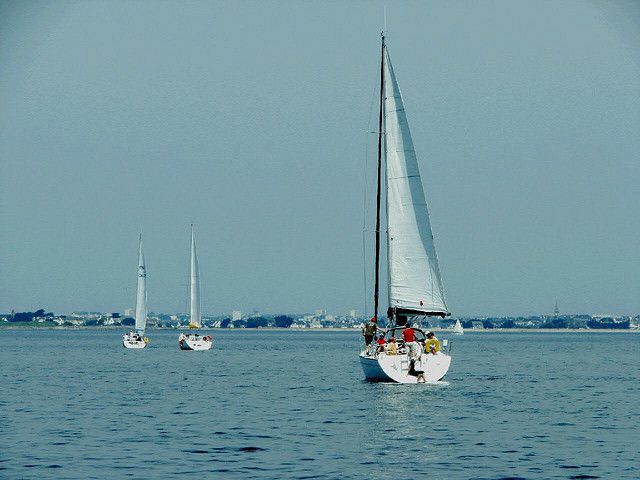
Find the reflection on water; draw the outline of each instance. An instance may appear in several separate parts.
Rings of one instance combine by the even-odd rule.
[[[225,478],[422,478],[446,479],[487,478],[640,478],[635,459],[639,421],[634,412],[640,390],[637,381],[640,337],[632,334],[500,333],[469,334],[453,339],[453,364],[445,382],[423,385],[399,385],[364,382],[357,355],[360,339],[359,332],[217,331],[211,352],[179,351],[176,332],[150,332],[151,343],[145,351],[123,350],[118,331],[5,331],[0,331],[1,351],[0,430],[0,478],[155,478],[177,476],[195,479],[222,473]],[[597,354],[607,343],[607,361]]]

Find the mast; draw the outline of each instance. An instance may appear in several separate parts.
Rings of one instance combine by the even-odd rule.
[[[198,268],[195,239],[193,223],[191,225],[191,240],[190,263],[190,325],[201,327],[200,295],[199,273]]]
[[[381,51],[380,74],[379,122],[378,131],[377,168],[377,187],[376,208],[375,247],[375,279],[374,302],[374,317],[377,321],[379,302],[379,280],[380,258],[380,245],[381,195],[382,155],[383,119],[384,115],[383,111],[384,107],[384,65],[385,41],[384,30],[381,34]]]

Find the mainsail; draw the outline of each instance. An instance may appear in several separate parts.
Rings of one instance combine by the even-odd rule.
[[[402,98],[388,53],[383,42],[384,140],[384,151],[386,163],[387,203],[387,225],[389,306],[398,313],[425,315],[449,315],[433,239],[428,210],[415,152],[406,116]]]
[[[146,272],[145,263],[142,245],[142,235],[140,235],[139,242],[138,276],[137,285],[136,311],[135,318],[135,327],[136,331],[143,333],[146,327],[147,313],[147,303],[146,280]]]
[[[190,326],[201,328],[200,294],[200,283],[195,240],[193,225],[191,227],[191,242],[190,265]]]

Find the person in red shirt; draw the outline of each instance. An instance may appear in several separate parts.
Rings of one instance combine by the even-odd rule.
[[[383,334],[380,334],[377,339],[376,342],[377,346],[376,351],[376,353],[379,353],[384,351],[386,342]]]
[[[415,342],[415,332],[409,323],[408,322],[402,333],[405,343]]]
[[[409,357],[413,358],[419,356],[418,349],[418,345],[415,341],[415,332],[411,326],[411,324],[407,322],[404,329],[402,333],[405,344],[408,349],[408,353]]]

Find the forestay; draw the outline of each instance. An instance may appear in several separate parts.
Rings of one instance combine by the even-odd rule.
[[[387,51],[384,57],[384,84],[385,102],[384,106],[386,174],[387,180],[388,253],[389,273],[389,307],[427,314],[448,315],[443,286],[434,245],[428,210],[417,161],[401,95]]]

